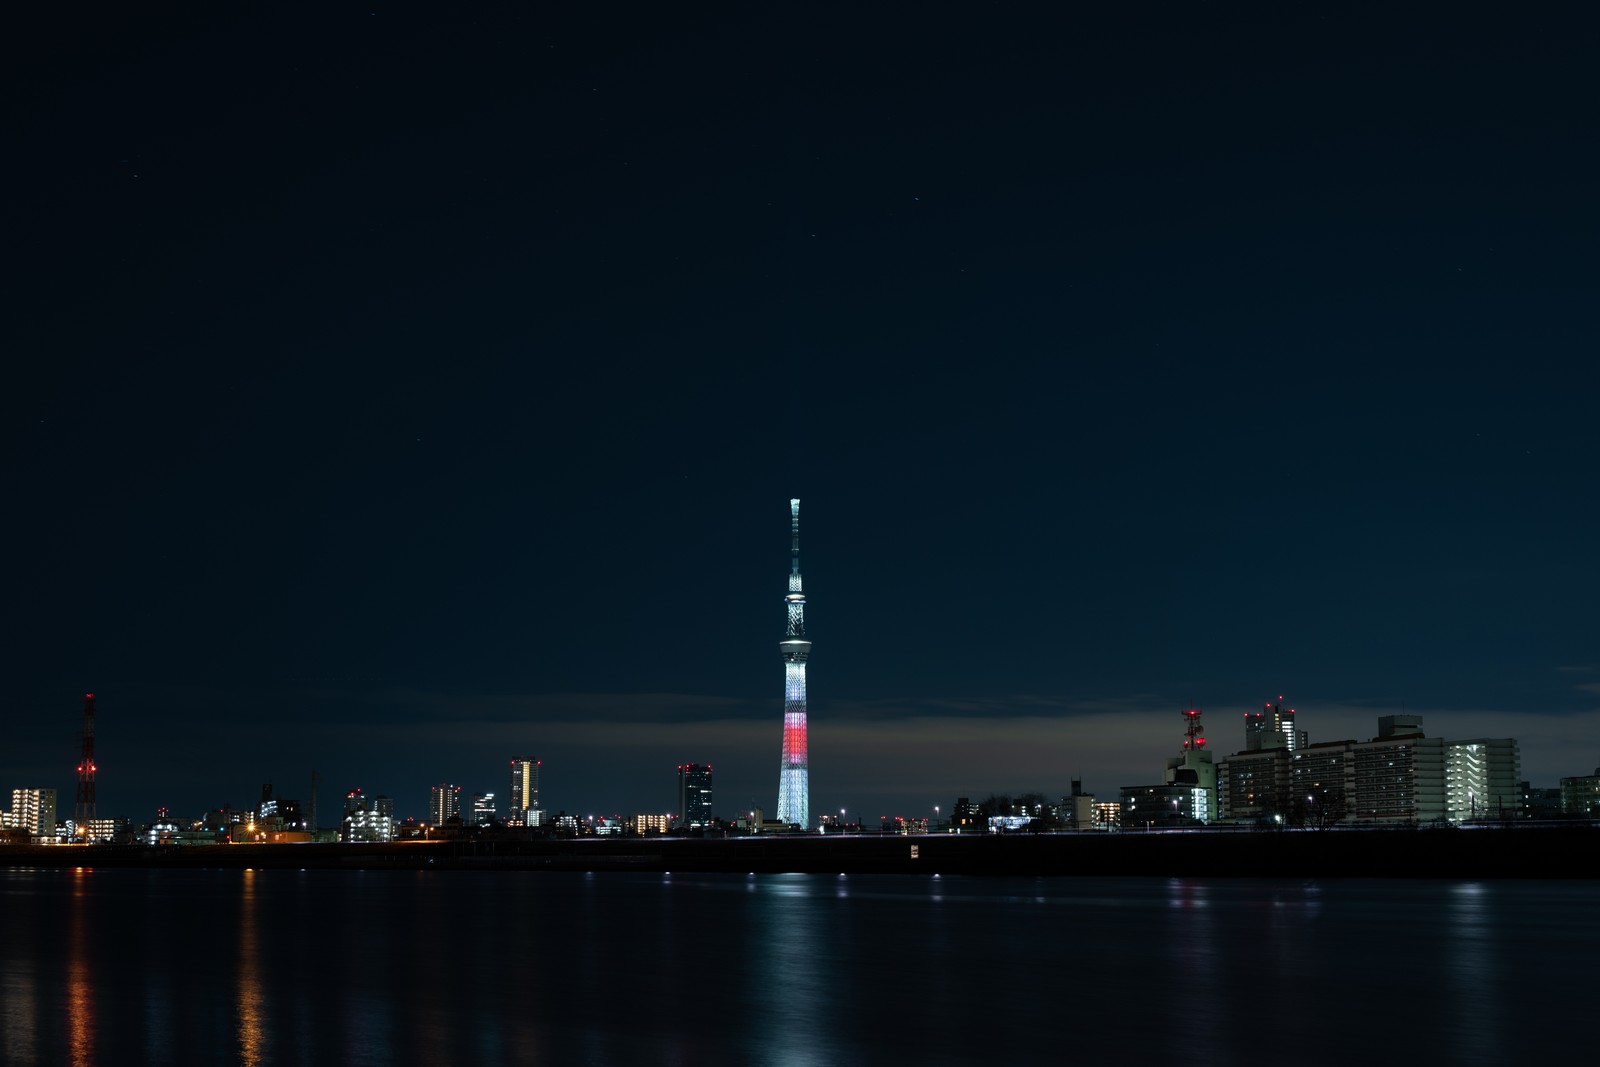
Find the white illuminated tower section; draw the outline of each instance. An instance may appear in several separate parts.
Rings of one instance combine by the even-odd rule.
[[[804,620],[805,597],[803,593],[799,556],[799,499],[791,499],[791,570],[786,598],[787,610],[786,636],[780,645],[785,665],[785,710],[777,820],[807,828],[809,819],[806,688],[806,664],[812,643],[805,637]]]

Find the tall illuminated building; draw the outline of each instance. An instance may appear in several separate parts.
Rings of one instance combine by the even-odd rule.
[[[542,821],[539,798],[541,760],[520,758],[511,760],[511,777],[508,798],[507,824],[512,826],[539,825]]]
[[[1266,703],[1263,707],[1263,716],[1270,724],[1270,731],[1282,735],[1282,745],[1293,752],[1304,749],[1310,743],[1306,731],[1296,729],[1295,709],[1283,707],[1283,698],[1280,694],[1278,704]],[[1271,747],[1266,744],[1261,747]]]
[[[436,826],[444,825],[451,817],[460,817],[460,787],[452,784],[443,784],[432,787],[430,805],[430,822]]]
[[[712,766],[691,763],[678,766],[679,812],[679,825],[684,828],[696,829],[709,827],[712,823]]]
[[[805,637],[804,620],[805,598],[802,587],[799,554],[799,499],[791,499],[791,567],[786,598],[787,614],[786,635],[780,646],[785,665],[785,708],[777,818],[780,822],[806,827],[809,820],[806,668],[811,642]]]
[[[35,837],[50,837],[56,833],[56,790],[52,788],[26,788],[11,790],[11,812],[9,825],[27,830]]]

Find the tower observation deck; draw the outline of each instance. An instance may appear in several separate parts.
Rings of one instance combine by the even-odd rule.
[[[779,821],[807,828],[809,819],[806,669],[811,643],[806,637],[804,625],[805,596],[803,592],[799,556],[799,499],[791,499],[791,567],[786,598],[787,614],[786,635],[779,645],[785,665],[785,708],[777,817]]]

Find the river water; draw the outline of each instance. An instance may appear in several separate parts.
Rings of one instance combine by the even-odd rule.
[[[1547,1057],[1590,1058],[1600,907],[1596,883],[1339,880],[991,879],[922,876],[573,874],[534,872],[99,870],[0,870],[0,1056],[6,1064],[547,1064],[692,1065],[954,1064],[1513,1063]]]

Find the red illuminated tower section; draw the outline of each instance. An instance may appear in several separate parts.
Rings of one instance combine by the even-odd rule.
[[[1173,815],[1208,824],[1216,815],[1216,796],[1217,774],[1212,754],[1207,748],[1201,723],[1202,713],[1198,708],[1190,707],[1182,712],[1185,723],[1185,736],[1181,755],[1167,760],[1165,785],[1183,788],[1184,794],[1172,797],[1175,807]]]
[[[89,840],[90,825],[96,818],[96,766],[94,748],[94,724],[95,694],[85,694],[83,734],[80,762],[78,766],[75,814],[75,824],[76,834],[85,840]]]

